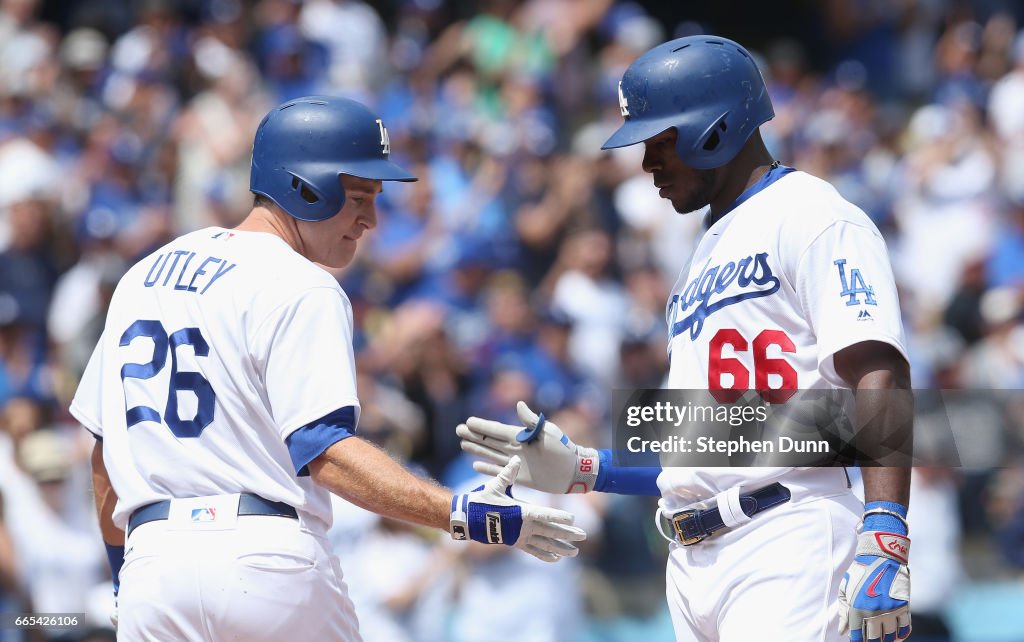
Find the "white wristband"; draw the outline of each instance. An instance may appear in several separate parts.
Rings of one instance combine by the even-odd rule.
[[[599,453],[596,449],[581,447],[577,446],[576,454],[577,459],[574,478],[565,493],[585,493],[594,490],[598,474],[600,463]]]
[[[454,495],[452,501],[452,508],[449,529],[452,539],[457,540],[465,540],[469,538],[468,529],[468,515],[463,507],[466,501],[466,495]]]

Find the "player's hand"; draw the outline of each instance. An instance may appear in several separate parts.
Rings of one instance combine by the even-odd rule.
[[[520,471],[521,463],[519,457],[513,457],[497,476],[472,492],[453,496],[450,523],[452,538],[459,540],[470,539],[487,544],[502,544],[518,548],[546,562],[554,562],[564,557],[575,557],[579,551],[573,543],[586,539],[586,532],[572,525],[575,516],[568,512],[527,503],[514,499],[511,494],[511,488]]]
[[[474,471],[493,476],[514,456],[518,455],[523,460],[518,483],[541,491],[559,494],[588,492],[594,488],[599,468],[598,452],[592,448],[581,447],[572,442],[556,425],[533,412],[523,401],[517,403],[517,413],[523,426],[515,426],[475,417],[470,418],[456,429],[463,450],[478,459],[473,463]]]
[[[910,590],[910,576],[907,564],[910,540],[903,535],[876,531],[865,531],[859,535],[855,560],[841,582],[839,592],[840,618],[839,633],[849,632],[851,642],[889,642],[906,639],[911,633],[911,617],[909,608]]]

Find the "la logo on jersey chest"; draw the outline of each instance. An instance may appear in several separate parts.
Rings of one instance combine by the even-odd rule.
[[[781,288],[781,280],[774,274],[768,252],[761,252],[735,260],[722,262],[712,265],[713,257],[708,259],[698,273],[690,279],[681,291],[673,295],[668,305],[667,317],[671,338],[688,331],[692,341],[700,337],[706,318],[727,307],[751,299],[771,296]]]

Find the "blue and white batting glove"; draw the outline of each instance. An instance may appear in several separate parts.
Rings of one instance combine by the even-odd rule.
[[[497,476],[472,492],[453,496],[451,505],[450,530],[453,539],[462,540],[469,539],[486,544],[502,544],[520,549],[546,562],[554,562],[564,557],[575,557],[579,550],[572,543],[586,539],[586,532],[572,525],[574,517],[571,513],[551,508],[531,504],[514,499],[511,494],[511,488],[520,472],[521,460],[514,456]]]
[[[840,616],[839,633],[849,632],[851,642],[889,642],[906,639],[911,633],[910,594],[910,577],[908,563],[910,542],[906,522],[906,507],[893,502],[871,502],[866,505],[863,529],[859,536],[854,562],[844,577],[839,590]]]
[[[482,474],[494,475],[515,455],[523,460],[518,482],[535,489],[554,494],[581,493],[592,491],[597,480],[600,463],[597,450],[576,445],[553,423],[532,411],[523,401],[517,403],[517,413],[523,425],[515,426],[472,416],[455,430],[461,439],[461,449],[479,459],[473,463],[474,470]]]

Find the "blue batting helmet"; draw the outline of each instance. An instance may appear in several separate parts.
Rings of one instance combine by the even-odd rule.
[[[254,139],[250,179],[250,191],[266,196],[294,218],[306,221],[323,221],[337,214],[343,207],[346,196],[338,176],[344,174],[362,178],[389,181],[416,181],[415,177],[389,160],[390,146],[387,132],[381,120],[363,105],[353,100],[324,96],[310,96],[289,101],[271,110],[260,123]]]
[[[720,167],[733,159],[756,129],[775,115],[763,78],[750,54],[736,42],[718,36],[699,35],[681,38],[659,45],[641,56],[627,69],[619,85],[619,103],[625,122],[605,143],[602,150],[637,144],[671,128],[677,129],[677,152],[682,161],[692,168],[705,169]]]

